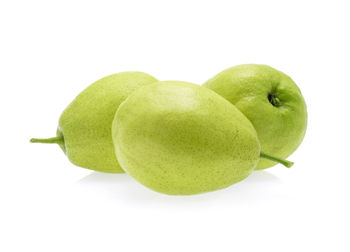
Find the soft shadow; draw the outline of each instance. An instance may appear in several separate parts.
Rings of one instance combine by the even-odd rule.
[[[248,183],[263,183],[267,182],[272,183],[281,182],[281,180],[277,177],[271,173],[265,170],[259,170],[252,172],[252,173],[246,180],[242,181]]]
[[[107,173],[97,172],[93,172],[79,180],[79,183],[86,183],[86,184],[90,183],[97,184],[95,183],[100,183],[106,185],[107,185],[110,183],[124,183],[131,179],[130,178],[130,177],[124,173],[116,174]]]
[[[221,201],[228,205],[254,202],[263,200],[269,197],[268,191],[281,181],[276,176],[266,171],[254,171],[249,177],[242,181],[225,189],[213,192],[189,196],[171,196],[158,193],[148,189],[137,182],[128,175],[126,174],[112,174],[96,172],[93,172],[78,181],[78,184],[89,187],[94,190],[94,192],[106,194],[113,199],[121,200],[127,203],[149,205],[161,205],[164,207],[172,207],[185,204],[186,206],[193,205],[204,205],[213,206],[212,201]]]

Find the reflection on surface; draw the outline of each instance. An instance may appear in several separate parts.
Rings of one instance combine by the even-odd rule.
[[[130,202],[137,202],[137,204],[155,204],[176,205],[183,201],[187,204],[208,204],[208,202],[212,203],[214,201],[227,201],[229,205],[236,204],[240,202],[251,203],[258,201],[271,199],[273,197],[282,197],[279,187],[284,184],[282,184],[279,178],[269,172],[262,170],[264,171],[254,171],[249,177],[244,180],[225,189],[208,193],[189,196],[170,196],[158,193],[148,189],[143,186],[126,174],[112,174],[96,172],[93,172],[85,177],[78,181],[78,184],[93,190],[98,193],[108,194],[108,196],[116,199]]]

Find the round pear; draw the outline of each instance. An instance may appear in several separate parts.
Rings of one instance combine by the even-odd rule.
[[[203,84],[203,86],[209,88],[226,99],[235,106],[250,120],[257,132],[260,142],[262,151],[282,158],[286,158],[292,154],[298,147],[301,143],[305,135],[307,124],[307,109],[304,99],[300,90],[293,80],[285,74],[273,68],[266,65],[248,64],[244,65],[240,65],[224,70]],[[271,167],[277,164],[276,162],[264,159],[259,161],[256,169],[263,169]]]

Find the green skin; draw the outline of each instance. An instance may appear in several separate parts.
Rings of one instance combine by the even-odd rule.
[[[124,72],[122,73],[114,74],[101,79],[97,81],[80,93],[64,111],[59,120],[59,124],[56,137],[47,139],[31,139],[31,142],[38,143],[58,143],[72,163],[78,166],[98,171],[112,173],[124,173],[116,158],[111,135],[111,125],[116,111],[121,103],[133,92],[138,88],[158,81],[155,78],[145,73],[139,72]]]
[[[227,187],[247,177],[258,163],[261,155],[267,158],[274,158],[260,153],[260,146],[255,129],[246,117],[230,103],[213,91],[191,83],[172,81],[164,81],[143,87],[134,92],[119,108],[112,125],[112,135],[118,160],[125,171],[145,186],[158,192],[174,195],[188,195],[212,191]],[[282,160],[289,167],[292,163]]]
[[[261,145],[262,151],[282,158],[286,158],[292,154],[302,142],[306,131],[307,123],[307,111],[304,99],[298,87],[290,77],[283,73],[271,67],[265,65],[249,64],[244,65],[239,65],[225,70],[208,80],[203,86],[209,88],[226,99],[233,104],[251,121],[257,132]],[[261,160],[255,169],[263,169],[271,167],[278,163],[268,160]]]

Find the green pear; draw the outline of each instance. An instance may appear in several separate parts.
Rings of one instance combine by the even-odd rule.
[[[118,109],[112,125],[112,135],[118,160],[125,171],[142,184],[151,189],[162,193],[174,195],[188,195],[212,191],[227,187],[247,177],[258,163],[260,156],[274,158],[264,154],[260,154],[260,146],[256,132],[252,124],[242,113],[226,100],[209,89],[191,83],[172,81],[163,81],[140,88],[127,98]],[[291,162],[281,160],[289,167]]]
[[[298,87],[290,77],[283,73],[271,67],[265,65],[249,64],[244,65],[240,65],[224,70],[202,85],[214,91],[236,106],[251,122],[256,130],[261,144],[262,151],[278,156],[282,158],[286,158],[292,154],[302,142],[306,131],[307,123],[307,111],[305,102],[301,92]],[[264,169],[275,165],[277,163],[269,160],[261,160],[255,169]]]
[[[98,171],[114,173],[120,173],[124,172],[121,168],[116,159],[111,134],[111,126],[116,111],[120,104],[134,91],[138,88],[158,81],[153,77],[143,72],[125,72],[114,74],[101,79],[92,84],[79,94],[65,110],[60,117],[57,132],[57,136],[49,139],[30,139],[34,143],[58,143],[72,163],[78,166]]]

